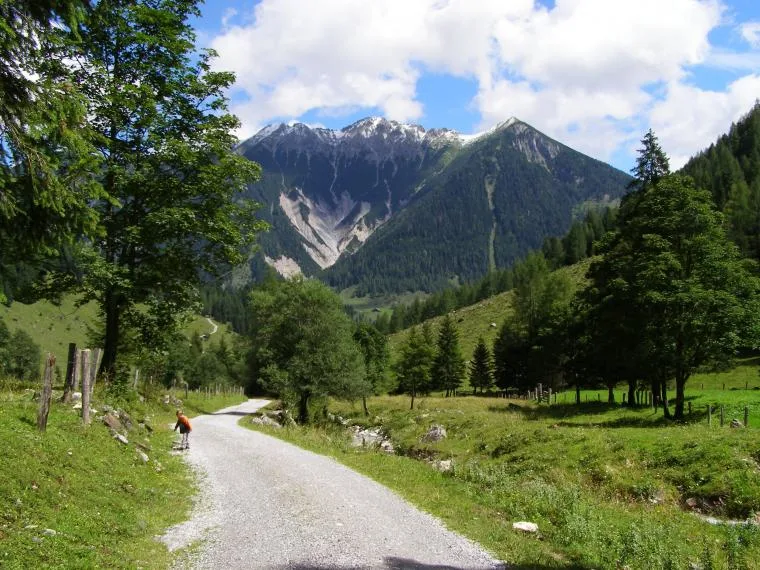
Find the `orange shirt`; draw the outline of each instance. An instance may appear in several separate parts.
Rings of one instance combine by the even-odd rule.
[[[181,425],[188,431],[192,430],[190,422],[188,418],[184,415],[179,415],[175,427],[175,429]]]

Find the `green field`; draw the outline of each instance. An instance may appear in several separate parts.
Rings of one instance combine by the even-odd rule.
[[[383,483],[518,568],[561,569],[621,568],[638,569],[693,568],[760,569],[760,526],[752,524],[708,524],[700,516],[739,521],[756,518],[760,512],[760,413],[754,429],[733,429],[701,422],[674,424],[646,407],[633,410],[603,403],[540,405],[531,402],[470,396],[451,398],[431,397],[422,399],[415,410],[410,410],[408,397],[377,397],[369,402],[370,417],[365,418],[360,404],[331,402],[329,410],[362,425],[381,426],[393,441],[397,456],[352,447],[342,425],[274,430],[267,432],[333,457]],[[438,443],[424,443],[421,438],[433,424],[444,426],[449,436]],[[540,535],[527,535],[511,528],[514,521],[537,522]],[[453,470],[442,474],[432,467],[435,460],[452,460]],[[760,411],[760,392],[750,391],[744,395]]]
[[[59,305],[46,301],[41,301],[29,305],[16,302],[8,306],[0,305],[0,317],[12,332],[19,328],[25,330],[41,348],[43,355],[49,351],[56,356],[59,363],[65,362],[68,352],[68,343],[75,342],[79,348],[88,346],[90,333],[98,324],[98,309],[95,303],[89,303],[81,307],[76,306],[73,297],[65,297]],[[189,337],[195,330],[200,334],[210,334],[213,328],[204,316],[194,316],[182,330]],[[217,323],[219,327],[216,334],[210,337],[210,342],[217,342],[224,336],[231,347],[234,334],[228,325]]]
[[[126,409],[134,425],[128,433],[129,445],[123,445],[112,438],[106,426],[96,416],[89,427],[82,426],[78,412],[69,405],[54,403],[45,434],[36,429],[37,403],[32,400],[33,389],[24,389],[14,382],[0,382],[0,439],[3,443],[3,467],[0,471],[0,568],[12,570],[35,568],[169,568],[173,558],[163,545],[155,539],[171,525],[185,520],[190,512],[195,486],[188,468],[171,450],[174,434],[168,427],[174,419],[175,404],[160,404],[163,391],[150,392],[144,402],[115,400],[101,390],[96,391],[93,406],[100,411],[105,403]],[[182,406],[191,415],[206,413],[240,402],[243,398],[238,396],[207,397],[191,393]],[[138,442],[150,460],[145,464],[138,455]],[[60,396],[60,390],[55,390],[54,401]]]

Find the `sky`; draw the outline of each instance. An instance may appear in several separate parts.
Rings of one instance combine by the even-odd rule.
[[[236,82],[230,92],[231,109],[243,123],[237,135],[246,139],[268,124],[299,121],[311,125],[339,129],[363,117],[377,116],[430,128],[450,128],[464,134],[478,133],[514,116],[563,143],[628,172],[632,168],[643,134],[652,127],[675,170],[712,142],[750,109],[760,95],[760,0],[207,0],[201,17],[194,21],[199,46],[217,50],[214,69],[236,72]]]

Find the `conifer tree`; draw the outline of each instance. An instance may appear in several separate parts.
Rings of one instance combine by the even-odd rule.
[[[490,388],[493,384],[493,366],[491,354],[482,336],[479,339],[473,354],[472,360],[470,364],[469,382],[474,392],[479,388],[481,393]]]
[[[450,315],[445,315],[439,330],[436,354],[433,365],[434,384],[446,390],[446,396],[454,396],[462,384],[465,374],[465,365],[459,345],[458,333]]]

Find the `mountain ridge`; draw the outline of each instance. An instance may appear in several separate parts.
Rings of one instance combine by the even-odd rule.
[[[432,129],[369,116],[339,130],[311,127],[303,123],[270,125],[239,145],[238,152],[263,166],[262,181],[249,187],[246,195],[267,205],[264,216],[272,225],[272,231],[260,239],[261,259],[288,275],[299,271],[307,275],[318,275],[339,288],[363,283],[363,290],[375,293],[387,290],[389,284],[379,287],[357,275],[367,273],[368,265],[385,272],[389,262],[366,260],[367,244],[385,243],[371,248],[373,257],[382,257],[397,250],[413,255],[407,244],[408,232],[390,229],[391,240],[386,227],[397,228],[405,223],[424,226],[427,241],[449,243],[459,252],[454,263],[444,263],[440,270],[423,258],[422,268],[402,286],[434,290],[450,279],[473,279],[492,268],[509,263],[548,235],[561,235],[572,222],[572,210],[585,201],[610,201],[623,195],[629,176],[580,153],[513,117],[480,134],[462,135],[450,129]],[[428,219],[433,212],[453,227],[453,232]],[[459,211],[440,212],[442,199]],[[454,242],[464,240],[473,250],[466,252]],[[458,197],[455,186],[465,193]],[[441,243],[431,244],[436,251]]]

